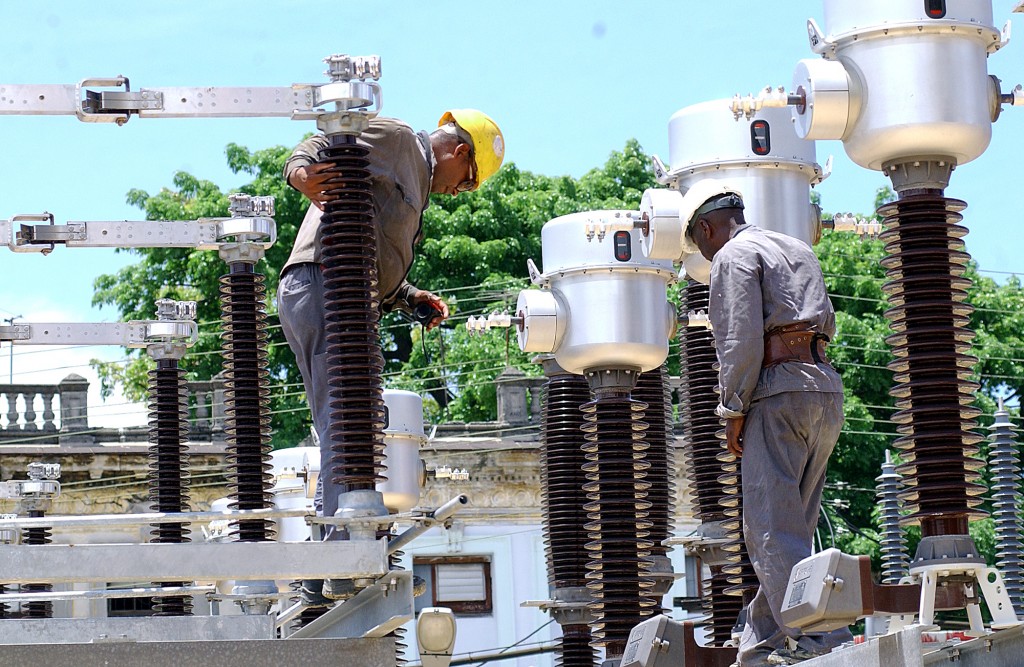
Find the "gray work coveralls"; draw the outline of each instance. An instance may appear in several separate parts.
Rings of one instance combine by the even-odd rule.
[[[825,651],[853,638],[848,629],[807,636],[782,624],[780,613],[792,566],[811,554],[812,539],[817,523],[828,458],[837,442],[843,421],[843,388],[841,378],[830,365],[787,362],[763,369],[765,331],[799,322],[831,338],[835,333],[835,318],[818,261],[810,247],[798,239],[747,224],[738,228],[712,261],[709,310],[720,367],[720,403],[716,412],[725,418],[747,415],[743,434],[742,483],[744,541],[760,585],[748,608],[737,659],[742,667],[764,666],[771,651],[784,647],[786,636],[796,639],[802,648],[812,651]]]
[[[404,308],[413,289],[405,279],[414,257],[414,247],[419,239],[422,214],[429,204],[430,185],[434,162],[427,132],[416,133],[405,123],[391,118],[375,118],[358,138],[358,143],[369,147],[369,166],[375,205],[374,217],[378,247],[378,285],[384,309]],[[319,515],[334,516],[340,488],[332,482],[330,473],[331,445],[328,437],[330,420],[326,356],[326,329],[319,235],[322,212],[311,204],[303,220],[290,256],[282,271],[278,292],[278,308],[284,334],[295,356],[302,377],[315,428],[320,438],[321,469],[315,502]],[[286,162],[284,173],[286,181],[297,168],[317,162],[317,151],[329,144],[324,136],[316,135],[301,143]],[[326,540],[338,537],[337,531],[328,528]]]

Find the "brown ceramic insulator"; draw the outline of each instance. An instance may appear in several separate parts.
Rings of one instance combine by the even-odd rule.
[[[53,617],[53,601],[30,601],[23,605],[22,618],[48,619]],[[43,545],[52,543],[50,528],[45,527],[25,528],[22,533],[21,545]],[[51,592],[53,586],[49,583],[28,583],[20,585],[20,592],[25,593]],[[44,512],[40,510],[30,510],[27,516],[31,518],[38,518],[44,516]]]
[[[684,437],[684,449],[691,496],[695,514],[704,523],[716,522],[724,518],[721,505],[723,490],[717,479],[723,471],[717,458],[723,443],[716,434],[722,429],[721,419],[716,415],[718,374],[715,366],[717,359],[712,332],[706,328],[682,326],[679,331],[682,384],[681,388],[680,411]],[[688,311],[708,311],[709,287],[691,279],[684,288],[682,311],[683,322]]]
[[[681,327],[679,332],[681,357],[682,393],[680,400],[685,442],[684,451],[690,462],[689,471],[692,498],[697,515],[703,523],[720,523],[728,532],[730,560],[713,579],[705,599],[705,607],[717,646],[729,639],[743,603],[736,598],[758,585],[742,539],[741,516],[742,505],[738,461],[726,450],[722,434],[724,425],[715,411],[719,401],[717,391],[718,379],[716,351],[712,331],[702,327]],[[709,286],[690,279],[684,290],[682,304],[682,320],[688,312],[709,312]]]
[[[267,346],[265,288],[265,277],[254,272],[253,265],[248,263],[232,263],[229,274],[220,277],[221,287],[225,396],[225,434],[229,460],[232,464],[229,473],[231,508],[246,510],[268,509],[273,506],[271,489],[272,483],[270,456],[269,375],[267,368]],[[233,534],[238,541],[264,541],[272,539],[275,533],[272,520],[232,521]]]
[[[555,663],[556,667],[594,667],[599,664],[597,652],[591,645],[592,639],[590,626],[583,624],[562,625],[562,635],[556,652]]]
[[[651,552],[655,556],[667,556],[669,549],[663,543],[673,533],[675,472],[674,457],[674,447],[670,437],[672,420],[667,367],[663,366],[640,375],[632,392],[632,398],[648,405],[644,413],[644,421],[649,425],[643,437],[647,444],[646,461],[649,465],[645,479],[650,484],[647,499],[651,504],[648,517],[652,524],[649,539],[654,543]]]
[[[719,457],[724,472],[718,479],[724,490],[722,502],[723,511],[726,516],[721,525],[727,530],[728,542],[721,548],[731,555],[728,563],[723,566],[723,571],[728,575],[728,581],[733,585],[725,589],[726,595],[750,599],[759,587],[759,583],[748,555],[742,529],[742,460],[737,458],[725,449],[724,442]]]
[[[646,499],[650,484],[644,478],[650,465],[645,461],[647,444],[643,440],[646,425],[641,419],[645,405],[626,396],[598,395],[598,399],[584,405],[586,442],[584,446],[587,462],[584,468],[588,480],[584,486],[589,502],[584,507],[590,520],[585,526],[591,539],[585,546],[594,559],[587,563],[589,587],[594,597],[592,605],[596,620],[591,627],[595,646],[605,646],[606,657],[622,655],[631,629],[651,614],[658,602],[649,594],[654,582],[647,576],[651,565],[649,557],[654,543],[649,538],[650,522],[647,517],[652,504]]]
[[[545,385],[542,406],[542,477],[543,523],[549,582],[553,588],[582,587],[586,585],[586,564],[590,558],[584,546],[589,538],[584,526],[588,521],[583,507],[587,497],[582,488],[586,480],[583,470],[586,459],[582,448],[585,441],[581,430],[585,422],[581,407],[590,400],[590,389],[584,377],[565,373],[552,376]]]
[[[178,368],[178,359],[159,359],[156,369],[149,371],[149,493],[153,511],[171,513],[189,511],[189,459],[187,451],[188,430],[187,393],[183,369]],[[152,602],[155,615],[164,616],[190,615],[192,611],[192,596],[175,597],[153,597]],[[150,542],[181,543],[188,542],[190,531],[187,523],[152,524]],[[182,586],[185,582],[159,582],[158,586]]]
[[[703,605],[707,615],[704,622],[708,627],[710,633],[709,640],[710,645],[722,646],[731,639],[733,630],[743,606],[743,600],[739,597],[726,592],[732,587],[729,574],[725,572],[722,566],[710,566],[711,576],[704,580],[705,597]]]
[[[9,606],[8,604],[2,602],[2,596],[8,592],[7,586],[4,584],[0,584],[0,619],[8,618]]]
[[[886,314],[894,334],[887,338],[895,357],[888,367],[894,371],[894,395],[899,410],[892,416],[902,437],[893,444],[904,452],[905,464],[896,469],[905,476],[907,490],[901,495],[909,512],[905,523],[922,525],[922,535],[966,534],[968,517],[985,515],[978,509],[983,491],[978,472],[983,463],[972,458],[982,437],[972,432],[980,411],[970,405],[977,385],[967,379],[978,360],[969,354],[972,332],[967,328],[972,307],[965,303],[970,282],[963,277],[970,256],[964,251],[965,228],[959,224],[965,203],[944,197],[939,190],[921,190],[901,196],[897,201],[878,208],[887,230],[881,235],[887,255],[882,262],[890,281],[883,286],[891,306]]]
[[[374,206],[366,148],[357,144],[353,136],[335,136],[331,145],[320,152],[319,159],[331,165],[320,232],[326,321],[326,343],[330,414],[331,421],[327,435],[332,452],[327,473],[344,491],[371,490],[384,479],[383,451],[384,405],[381,375],[384,364],[379,341],[379,302],[377,270],[377,242],[373,214]]]

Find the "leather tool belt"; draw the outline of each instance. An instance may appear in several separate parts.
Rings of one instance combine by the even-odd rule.
[[[764,354],[763,367],[767,368],[781,363],[794,361],[811,364],[830,364],[825,353],[830,337],[808,328],[805,323],[797,323],[767,331],[764,336]]]

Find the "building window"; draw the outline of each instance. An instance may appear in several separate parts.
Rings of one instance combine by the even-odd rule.
[[[488,614],[492,612],[492,589],[490,556],[439,556],[437,557],[414,557],[413,573],[425,580],[427,589],[425,593],[416,599],[416,612],[425,607],[436,606],[447,607],[460,614]]]

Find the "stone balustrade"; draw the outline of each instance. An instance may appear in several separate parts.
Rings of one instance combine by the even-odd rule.
[[[34,432],[57,432],[57,426],[55,422],[54,399],[59,393],[58,385],[24,384],[12,384],[10,385],[0,385],[0,393],[3,397],[3,431]]]
[[[115,439],[122,442],[147,440],[147,428],[113,429],[90,425],[88,410],[89,380],[73,373],[57,384],[0,384],[0,444],[45,445],[92,445],[100,439]],[[188,383],[190,398],[190,434],[199,440],[208,441],[223,440],[224,414],[224,380],[215,378],[209,381]]]

